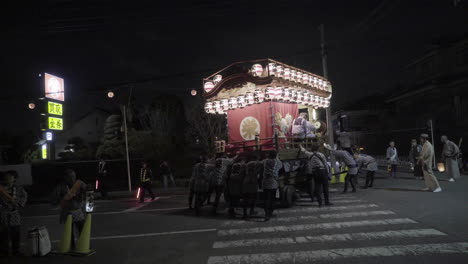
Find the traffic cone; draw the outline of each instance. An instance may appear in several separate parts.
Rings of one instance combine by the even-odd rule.
[[[91,224],[91,215],[89,212],[86,216],[85,222],[82,230],[78,240],[76,244],[76,246],[75,250],[70,253],[74,255],[87,256],[94,254],[96,252],[90,248]]]
[[[58,250],[56,253],[63,254],[65,254],[69,252],[71,248],[72,230],[72,224],[73,224],[71,215],[68,215],[65,222],[64,229],[62,235],[62,237],[59,243]]]
[[[343,172],[345,173],[341,173],[340,176],[339,181],[340,183],[344,183],[345,182],[345,178],[347,174],[347,172]],[[347,171],[348,169],[348,167],[344,167],[346,168],[343,170]]]

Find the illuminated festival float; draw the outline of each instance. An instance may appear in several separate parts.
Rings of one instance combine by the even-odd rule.
[[[313,136],[321,140],[326,132],[326,123],[317,119],[316,110],[329,107],[332,94],[332,88],[330,82],[325,78],[292,66],[270,59],[239,62],[230,65],[208,77],[203,79],[204,96],[206,100],[205,109],[207,113],[226,115],[228,128],[228,143],[225,148],[227,152],[262,152],[274,149],[278,151],[279,157],[285,165],[280,181],[280,185],[283,191],[279,193],[284,206],[292,206],[294,193],[305,181],[297,176],[294,170],[302,157],[298,149],[298,141],[305,145],[309,144],[309,140],[294,138],[291,133],[292,121],[297,118],[300,111],[308,112],[310,122],[316,130]]]

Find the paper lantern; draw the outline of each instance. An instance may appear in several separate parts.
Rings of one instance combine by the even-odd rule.
[[[213,105],[211,102],[207,102],[205,105],[205,110],[208,114],[209,113],[212,111]]]
[[[289,80],[290,80],[291,76],[291,70],[289,68],[285,68],[284,71],[284,79]]]
[[[254,64],[251,69],[251,71],[253,75],[258,77],[262,75],[263,73],[263,67],[259,64]]]
[[[216,112],[218,113],[222,111],[222,109],[221,102],[219,101],[215,101],[214,103],[213,101],[213,106],[215,107],[213,107],[215,111]]]
[[[302,78],[302,82],[304,85],[308,85],[309,81],[309,75],[304,73]]]
[[[254,102],[254,95],[251,93],[247,93],[245,97],[246,104],[248,105],[252,105]]]
[[[284,78],[284,67],[280,65],[276,65],[275,72],[275,76],[280,78]]]
[[[277,65],[275,69],[275,76],[280,78],[284,78],[284,70],[283,66],[279,65]]]
[[[243,96],[239,96],[237,97],[238,107],[241,108],[245,107],[245,97]]]
[[[229,104],[229,109],[232,109],[230,110],[237,108],[238,106],[237,98],[231,97],[228,102]]]
[[[214,84],[215,84],[219,83],[222,79],[222,75],[215,75],[213,79]]]
[[[303,82],[303,73],[298,71],[296,74],[296,82],[301,83]]]
[[[298,93],[299,92],[295,89],[290,89],[290,102],[294,103],[295,102],[297,101]]]
[[[445,163],[441,162],[439,162],[438,164],[437,162],[437,167],[439,172],[445,172]]]
[[[229,108],[229,104],[228,99],[222,99],[221,102],[221,107],[223,111],[227,111]]]
[[[291,81],[295,81],[296,79],[296,72],[297,74],[296,70],[290,70],[290,79]]]
[[[275,63],[269,63],[268,65],[269,75],[274,76],[275,74]]]
[[[288,88],[284,88],[282,94],[282,98],[280,98],[284,101],[288,102],[290,99],[290,92]]]
[[[255,103],[262,103],[265,99],[265,94],[264,92],[260,90],[256,90],[254,93],[254,99]]]
[[[214,86],[213,82],[209,81],[207,83],[206,81],[204,85],[204,89],[208,94],[212,89],[213,91]]]

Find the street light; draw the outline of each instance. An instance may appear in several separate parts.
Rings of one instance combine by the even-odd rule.
[[[36,106],[35,103],[29,103],[28,106],[28,108],[32,110],[35,109]]]
[[[194,96],[198,95],[197,94],[197,91],[194,89],[191,90],[191,95]]]
[[[114,93],[113,91],[108,91],[107,95],[109,99],[110,98],[113,98],[115,94]]]

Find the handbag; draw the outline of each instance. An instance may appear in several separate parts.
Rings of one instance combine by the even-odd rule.
[[[48,231],[45,226],[40,226],[38,227],[34,227],[28,230],[28,238],[29,250],[32,256],[44,256],[51,252],[51,244]]]

